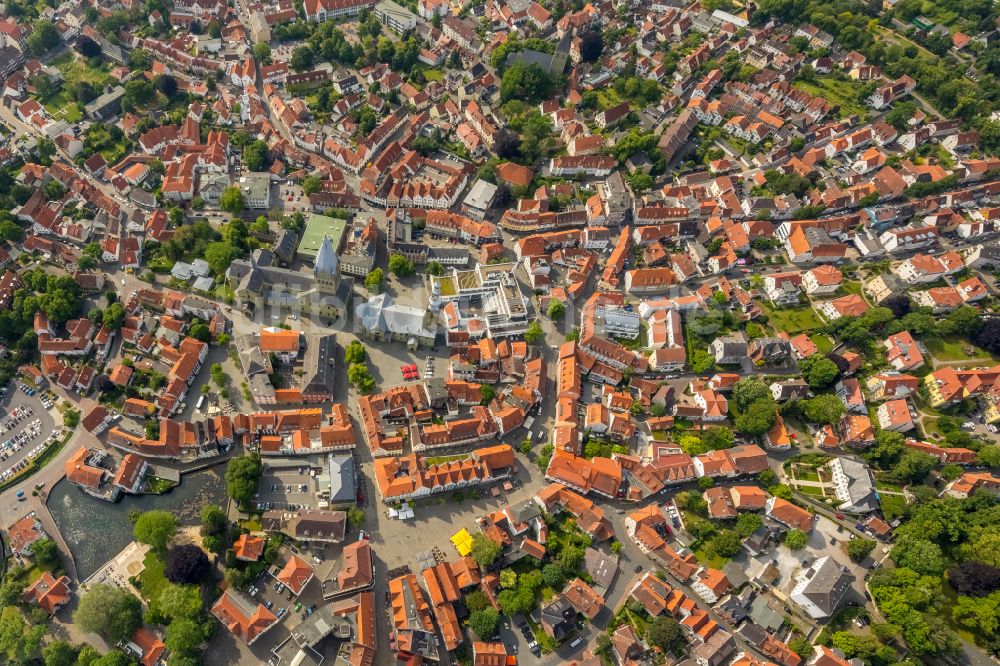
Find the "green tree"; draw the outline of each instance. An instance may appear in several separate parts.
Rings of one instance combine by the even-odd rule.
[[[739,534],[732,530],[724,530],[717,535],[712,541],[712,547],[716,554],[722,557],[728,558],[733,557],[739,553],[742,547],[742,542]]]
[[[85,644],[80,648],[77,660],[78,666],[90,666],[100,658],[101,654],[92,646],[88,644]]]
[[[180,618],[175,620],[168,625],[164,642],[172,654],[190,654],[197,650],[205,638],[204,632],[200,625],[191,618]]]
[[[211,339],[211,333],[209,327],[205,324],[199,322],[191,326],[189,330],[189,336],[202,342],[208,343]]]
[[[525,340],[529,345],[534,345],[540,342],[544,339],[544,332],[539,321],[538,320],[534,320],[529,323],[525,333]]]
[[[546,313],[549,319],[554,321],[562,318],[565,312],[565,307],[561,300],[552,299],[549,302]]]
[[[169,621],[174,621],[192,617],[201,610],[202,602],[200,591],[197,585],[167,583],[151,605],[152,609],[161,617]]]
[[[1000,467],[1000,446],[996,445],[988,445],[980,448],[977,454],[977,464],[989,467]]]
[[[480,532],[472,536],[471,555],[476,562],[482,567],[489,567],[499,556],[501,552],[500,546]]]
[[[543,582],[544,582],[546,586],[559,590],[565,581],[562,569],[558,564],[552,563],[547,563],[542,569]]]
[[[873,551],[877,544],[874,540],[863,538],[859,538],[849,541],[847,549],[849,555],[854,561],[861,562]]]
[[[553,82],[546,71],[538,65],[533,63],[528,65],[518,62],[509,67],[503,74],[500,87],[501,101],[506,102],[514,99],[523,101],[529,104],[534,104],[550,97],[553,90]]]
[[[263,472],[263,467],[260,457],[254,453],[234,458],[229,461],[225,476],[227,485],[227,491],[230,497],[240,503],[250,502],[257,489],[258,484]]]
[[[222,509],[214,505],[205,505],[202,510],[200,516],[201,522],[200,533],[202,537],[202,543],[209,551],[217,553],[224,551],[228,545],[226,537],[228,530],[228,518]]]
[[[5,663],[16,663],[22,650],[22,641],[25,629],[25,621],[19,609],[15,606],[7,606],[0,611],[0,655],[6,655],[7,659]]]
[[[103,326],[111,330],[116,330],[120,329],[124,320],[126,314],[123,306],[120,303],[116,302],[110,305],[104,310],[102,320]]]
[[[15,221],[8,219],[0,220],[0,242],[6,241],[9,242],[19,242],[24,236],[24,230]]]
[[[220,208],[234,215],[240,214],[246,207],[245,199],[239,187],[232,186],[225,189],[220,196]]]
[[[833,424],[838,424],[846,409],[845,405],[838,396],[831,394],[822,394],[813,398],[806,400],[800,402],[805,418],[809,421],[814,423]]]
[[[65,196],[68,191],[66,187],[58,180],[53,178],[46,183],[43,189],[43,192],[47,200],[52,201],[58,200]]]
[[[27,49],[32,55],[41,56],[59,44],[61,39],[51,20],[44,19],[38,19],[32,26],[31,32],[26,42]]]
[[[302,72],[311,68],[313,64],[313,51],[307,46],[299,46],[293,52],[289,64],[292,69],[298,72]]]
[[[905,450],[905,438],[899,433],[881,429],[875,436],[875,442],[866,453],[866,459],[884,469],[890,468],[896,464]]]
[[[389,259],[389,270],[400,279],[412,276],[415,271],[414,265],[412,261],[401,254],[393,253]]]
[[[704,373],[715,365],[714,358],[706,351],[702,349],[695,349],[690,361],[689,364],[691,371],[697,373]]]
[[[59,563],[59,558],[58,549],[55,542],[50,538],[46,537],[38,540],[31,544],[30,550],[37,564],[43,567],[56,567]]]
[[[266,42],[259,42],[253,45],[252,50],[255,58],[260,65],[265,66],[271,63],[271,50],[269,44]]]
[[[489,600],[483,592],[477,589],[471,592],[465,596],[464,600],[466,608],[472,613],[478,611],[488,608],[492,608]]]
[[[348,365],[365,362],[367,357],[367,353],[363,344],[358,340],[353,340],[345,347],[345,361]]]
[[[792,492],[790,486],[783,484],[778,484],[767,487],[768,492],[773,496],[790,501],[792,500]]]
[[[173,536],[176,530],[177,524],[175,516],[167,511],[154,510],[143,512],[137,517],[132,531],[137,541],[151,546],[160,553],[165,553],[167,544]]]
[[[491,607],[487,607],[470,613],[467,623],[468,627],[480,638],[484,640],[489,640],[494,635],[499,618],[499,613]]]
[[[684,633],[678,622],[671,617],[659,616],[647,625],[646,637],[650,644],[659,648],[666,652],[677,652],[685,643]]]
[[[741,411],[746,409],[754,402],[771,396],[770,390],[767,384],[761,380],[754,378],[745,378],[740,380],[734,385],[732,393],[732,399],[737,409]]]
[[[444,275],[445,271],[444,267],[440,262],[432,260],[427,265],[425,270],[428,275],[435,276],[440,276]],[[0,234],[2,234],[2,227],[0,227]]]
[[[364,281],[366,289],[371,293],[380,293],[384,287],[385,278],[381,268],[375,268],[367,274]]]
[[[814,389],[822,389],[832,384],[839,374],[839,369],[835,363],[829,359],[821,355],[817,354],[800,362],[799,366],[809,386]]]
[[[348,509],[347,515],[348,521],[351,527],[357,528],[363,525],[366,520],[366,514],[362,508],[354,506]]]
[[[45,666],[72,666],[76,663],[78,651],[73,645],[64,640],[58,639],[49,642],[46,646],[42,648],[42,655]]]
[[[762,435],[770,429],[776,417],[777,406],[770,394],[766,397],[757,399],[748,405],[744,411],[737,416],[734,423],[736,430],[755,436]]]
[[[813,652],[813,646],[806,637],[798,636],[787,642],[788,647],[795,653],[804,659],[810,656]]]
[[[902,454],[898,463],[893,467],[892,472],[893,477],[902,482],[917,482],[921,481],[938,465],[938,459],[923,452],[908,450]]]
[[[724,426],[715,426],[707,429],[701,433],[701,439],[705,445],[710,450],[721,450],[730,448],[733,444],[735,440],[733,432],[728,428]]]
[[[233,261],[240,256],[240,251],[231,245],[220,241],[207,244],[204,253],[204,259],[211,269],[217,275],[223,275]]]
[[[946,561],[939,545],[931,541],[913,536],[909,534],[903,534],[897,541],[889,555],[899,567],[905,567],[911,569],[919,574],[931,576],[940,576],[945,569]]]
[[[263,171],[270,166],[270,157],[267,143],[260,139],[253,141],[244,148],[243,155],[243,160],[245,168],[252,172],[259,172]],[[229,209],[223,206],[224,211]]]
[[[760,515],[752,513],[743,513],[738,516],[735,527],[735,532],[740,536],[745,538],[751,535],[759,529],[763,524],[763,520]]]
[[[502,569],[499,574],[499,579],[501,588],[508,589],[512,589],[516,587],[517,583],[517,572],[511,569]]]
[[[304,193],[308,196],[320,191],[322,187],[322,181],[317,175],[311,175],[303,179],[302,185]]]
[[[141,79],[134,79],[126,83],[124,87],[125,93],[123,100],[134,107],[140,107],[145,106],[153,102],[156,96],[156,89],[151,82]]]
[[[804,532],[796,528],[792,528],[787,531],[784,536],[784,544],[791,550],[799,550],[805,547],[808,542],[808,535]]]
[[[481,400],[481,404],[488,405],[494,398],[496,393],[495,389],[492,385],[488,384],[481,384],[480,387]]]
[[[79,604],[73,615],[73,621],[85,631],[99,634],[111,644],[115,644],[130,637],[141,624],[141,604],[135,596],[121,589],[105,584],[94,584],[80,599]]]
[[[375,386],[375,381],[368,369],[364,364],[353,364],[348,367],[348,382],[364,395],[374,390]]]

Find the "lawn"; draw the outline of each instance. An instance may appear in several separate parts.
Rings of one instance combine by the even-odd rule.
[[[444,76],[440,70],[431,68],[423,70],[424,78],[428,81],[443,81]]]
[[[881,495],[880,502],[883,513],[888,521],[891,521],[902,516],[905,510],[906,502],[904,498],[900,495]]]
[[[802,486],[795,488],[800,492],[804,494],[809,495],[820,497],[824,497],[824,493],[822,488],[811,486]]]
[[[48,113],[55,119],[63,119],[70,123],[78,122],[83,115],[78,104],[74,101],[70,100],[68,95],[63,89],[46,99],[43,105]]]
[[[981,358],[992,357],[989,353],[973,345],[960,337],[953,336],[945,338],[937,337],[925,339],[923,343],[927,350],[939,361],[961,361]],[[967,346],[976,350],[972,357],[967,355],[964,350]]]
[[[883,491],[901,493],[903,489],[898,485],[890,481],[884,481],[880,479],[876,479],[876,486],[877,490]]]
[[[862,286],[860,281],[845,281],[839,286],[838,293],[842,295],[851,294],[862,296]]]
[[[110,82],[110,75],[101,69],[92,67],[82,58],[76,58],[72,51],[67,51],[51,61],[51,65],[58,69],[63,76],[67,85],[80,81],[84,81],[92,85],[98,91]]]
[[[429,457],[425,459],[427,465],[436,465],[459,460],[463,460],[469,457],[469,454],[457,454],[455,455]]]
[[[602,110],[610,108],[622,102],[622,100],[617,91],[610,87],[598,91],[597,95],[599,104]]]
[[[819,353],[826,354],[833,350],[834,344],[830,337],[823,334],[815,333],[808,336],[814,345],[815,344]]]
[[[941,430],[939,426],[939,419],[935,418],[925,418],[923,422],[923,429],[926,437],[933,437],[937,434],[943,436],[944,433]]]
[[[164,575],[164,569],[165,565],[162,559],[152,550],[147,553],[144,559],[145,570],[139,575],[140,591],[147,602],[155,599],[168,583]]]
[[[784,331],[790,335],[822,328],[824,324],[812,308],[807,306],[794,308],[776,309],[767,304],[762,304],[767,313],[770,325],[777,330]]]
[[[814,472],[802,472],[796,471],[795,475],[798,480],[815,482],[819,482],[820,480],[819,474]]]
[[[721,569],[728,561],[728,559],[718,555],[705,543],[693,550],[699,562],[704,565],[716,569]]]
[[[625,348],[634,351],[645,348],[648,343],[648,328],[645,323],[640,322],[639,331],[637,337],[633,339],[623,338],[614,338],[616,342]]]
[[[840,80],[832,76],[817,76],[813,82],[801,81],[796,81],[794,85],[814,96],[818,96],[823,98],[833,105],[839,106],[841,118],[851,115],[867,116],[867,108],[857,102],[857,94],[859,86],[853,82]]]

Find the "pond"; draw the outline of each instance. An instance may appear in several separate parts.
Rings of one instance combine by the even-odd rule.
[[[90,496],[74,485],[64,480],[57,484],[50,492],[47,505],[74,557],[81,580],[86,579],[133,540],[132,525],[128,518],[130,511],[164,510],[173,513],[181,524],[198,524],[201,508],[207,504],[215,504],[224,508],[226,501],[224,466],[185,475],[180,485],[164,495],[125,496],[117,503],[106,502]]]

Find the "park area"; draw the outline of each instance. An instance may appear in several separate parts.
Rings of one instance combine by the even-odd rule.
[[[777,309],[767,303],[761,303],[767,315],[769,324],[777,331],[783,331],[791,335],[803,332],[809,332],[822,328],[824,324],[812,308],[808,306],[802,307]]]
[[[820,97],[839,108],[841,117],[853,115],[859,115],[863,116],[867,114],[867,109],[857,100],[858,88],[857,84],[851,81],[839,79],[833,76],[817,76],[811,81],[797,80],[794,85],[814,96]]]
[[[103,92],[104,87],[112,82],[110,75],[101,68],[93,67],[70,51],[66,51],[51,61],[51,66],[58,70],[63,79],[63,83],[40,88],[40,101],[53,118],[71,123],[79,121],[82,117],[82,108],[78,102],[81,86],[88,86],[90,91],[85,98],[95,98]]]
[[[933,355],[936,360],[942,362],[963,361],[981,358],[988,358],[995,361],[996,357],[975,346],[960,336],[950,336],[948,337],[936,337],[928,338],[922,342],[927,350]],[[973,352],[970,354],[966,353],[967,350]]]

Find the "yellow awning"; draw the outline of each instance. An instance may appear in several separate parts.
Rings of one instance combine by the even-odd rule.
[[[471,551],[472,545],[472,535],[464,528],[452,536],[450,540],[456,548],[461,557],[467,556]]]

